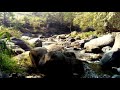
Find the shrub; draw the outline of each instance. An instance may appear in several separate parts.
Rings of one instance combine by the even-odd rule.
[[[6,33],[6,32],[10,34],[15,37],[19,37],[17,38],[21,37],[22,33],[18,30],[11,27],[8,28],[3,26],[0,26],[0,35],[2,33]],[[8,34],[7,35],[8,37]]]
[[[18,66],[17,62],[11,59],[12,54],[11,50],[7,48],[5,41],[2,41],[1,39],[0,44],[0,68],[2,71],[11,73],[15,72],[19,72],[19,73],[24,71],[25,70],[19,67],[21,66]],[[8,38],[7,36],[7,40],[10,40],[9,33],[5,32],[4,32],[0,34],[0,38],[3,36],[1,35],[7,34]]]
[[[81,13],[81,14],[76,16],[76,18],[74,18],[73,23],[75,25],[79,25],[79,28],[80,26],[82,30],[84,30],[89,26],[90,26],[94,27],[97,32],[102,33],[104,32],[104,26],[103,28],[104,22],[104,20],[108,14],[107,12],[83,12],[85,13]]]
[[[10,73],[19,73],[17,72],[21,73],[25,70],[23,69],[19,66],[18,65],[16,61],[12,60],[10,56],[5,53],[0,53],[0,69],[5,72]]]

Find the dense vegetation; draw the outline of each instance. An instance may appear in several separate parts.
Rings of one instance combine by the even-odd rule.
[[[0,40],[0,70],[1,70],[8,73],[16,73],[14,72],[19,73],[17,72],[21,73],[23,70],[24,72],[24,70],[20,68],[21,67],[17,65],[17,62],[11,59],[12,55],[12,51],[11,50],[7,48],[6,43],[7,40],[10,40],[10,34],[7,32],[2,32],[4,33],[0,33],[0,37],[1,39],[3,35],[6,35],[7,37],[6,41]]]

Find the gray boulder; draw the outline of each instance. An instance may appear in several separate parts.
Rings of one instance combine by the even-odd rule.
[[[110,46],[106,46],[102,48],[102,51],[105,53],[111,50],[111,47]]]
[[[30,46],[35,47],[42,47],[42,40],[41,42],[40,38],[32,38],[34,39],[27,40],[27,42]]]
[[[47,49],[43,47],[37,47],[32,49],[31,49],[29,53],[30,58],[32,62],[32,65],[37,68],[38,68],[40,62],[41,63],[45,63],[41,60],[43,60],[44,56],[47,52]]]
[[[30,48],[23,40],[13,37],[11,38],[11,42],[12,42],[16,45],[17,45],[23,49],[23,50],[28,51],[30,50]]]
[[[51,44],[47,46],[43,46],[46,48],[48,52],[55,51],[64,51],[64,47],[61,45],[53,44]]]
[[[112,46],[114,43],[114,37],[112,35],[108,34],[109,35],[105,35],[101,37],[93,39],[88,42],[85,43],[84,48],[86,48],[87,51],[91,51],[93,49],[101,47],[101,48],[105,46],[110,46],[108,45]]]
[[[110,69],[113,67],[119,67],[120,65],[120,50],[116,51],[110,51],[104,54],[102,58],[100,59],[100,63],[103,68]]]
[[[116,75],[116,74],[111,77],[112,78],[120,78],[120,75]]]
[[[14,44],[13,42],[7,41],[6,44],[7,48],[13,51],[11,52],[14,52],[15,56],[17,53],[17,55],[22,53],[26,51],[24,50],[20,47],[19,46]]]
[[[69,56],[67,52],[67,57],[62,53],[58,51],[51,51],[53,52],[49,52],[45,55],[45,59],[42,59],[46,61],[43,65],[42,63],[42,65],[44,68],[43,67],[43,72],[46,76],[54,78],[56,77],[58,78],[62,77],[63,79],[63,77],[68,78],[72,78],[72,77],[74,78],[75,73],[80,79],[81,75],[85,74],[84,73],[84,69],[82,61],[78,60],[74,58],[68,57]],[[39,65],[41,66],[41,64]]]
[[[114,44],[111,50],[112,51],[117,51],[120,47],[120,33],[116,33],[115,40]]]

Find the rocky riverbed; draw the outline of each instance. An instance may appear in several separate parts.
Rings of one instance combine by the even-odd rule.
[[[73,52],[75,55],[76,59],[77,59],[83,62],[83,66],[85,71],[85,74],[81,77],[79,78],[111,78],[115,73],[114,74],[111,70],[110,72],[113,74],[106,73],[100,70],[100,65],[98,64],[106,53],[111,51],[112,49],[112,52],[116,50],[117,51],[119,47],[118,43],[116,44],[118,37],[119,39],[119,34],[114,35],[110,34],[99,37],[84,39],[81,40],[81,39],[70,37],[72,36],[65,34],[61,34],[63,35],[58,35],[52,36],[48,38],[47,38],[40,36],[35,37],[29,36],[23,36],[20,38],[11,37],[12,42],[8,41],[7,44],[8,48],[12,49],[14,51],[15,55],[13,58],[17,58],[16,59],[18,62],[18,64],[26,68],[27,66],[27,68],[33,65],[32,64],[29,54],[30,50],[36,47],[42,47],[46,48],[48,52],[53,51],[71,52]],[[12,77],[16,77],[33,78],[43,78],[44,76],[44,75],[39,73],[25,74],[27,76],[15,74],[11,75],[3,74],[1,70],[0,77],[3,78],[8,77],[6,78]],[[109,57],[113,57],[113,60],[114,58],[115,57],[110,54]],[[117,58],[119,58],[118,56]]]

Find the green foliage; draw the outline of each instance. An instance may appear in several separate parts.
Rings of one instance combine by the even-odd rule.
[[[72,34],[70,34],[72,38],[73,36],[75,38],[76,37],[80,37],[80,39],[86,39],[90,36],[92,35],[100,37],[99,36],[102,34],[98,34],[95,30],[94,32],[90,31],[91,32],[81,32],[83,33],[79,32],[80,33],[76,32],[78,33],[72,32]]]
[[[106,18],[112,25],[113,27],[118,29],[119,31],[120,29],[120,12],[109,12]]]
[[[0,26],[0,34],[5,34],[6,32],[6,35],[9,39],[10,35],[11,35],[15,37],[19,37],[17,38],[21,37],[21,35],[22,33],[18,30],[11,27],[7,27],[9,28],[2,26]]]
[[[108,13],[106,12],[84,12],[75,16],[77,17],[75,19],[74,17],[73,24],[75,25],[79,25],[81,28],[83,30],[89,26],[93,26],[94,27],[96,31],[102,33],[100,32],[104,32],[104,27],[103,29],[104,24],[104,20],[106,17]]]
[[[76,37],[78,34],[78,32],[74,31],[72,32],[71,32],[70,36],[72,37]]]
[[[104,20],[107,19],[113,26],[114,27],[118,29],[120,29],[120,23],[119,25],[120,19],[120,13],[118,12],[0,12],[0,23],[1,25],[5,25],[5,23],[7,27],[12,27],[16,29],[19,29],[26,30],[26,28],[29,30],[35,30],[43,32],[43,28],[41,27],[45,27],[47,23],[57,23],[61,25],[62,24],[63,24],[69,28],[71,32],[71,28],[74,24],[74,26],[79,25],[79,26],[83,31],[86,27],[91,26],[99,33],[103,33],[105,32],[104,25]]]
[[[5,72],[12,73],[16,73],[14,72],[18,73],[17,72],[21,73],[25,70],[23,69],[19,66],[18,65],[16,61],[12,60],[10,56],[5,53],[5,54],[0,52],[0,69]]]
[[[11,58],[12,54],[11,50],[7,48],[5,41],[2,41],[1,39],[0,44],[0,68],[2,71],[11,73],[16,72],[20,72],[20,73],[24,71],[24,70],[19,67],[21,66],[18,66],[17,62],[12,60]],[[4,32],[0,33],[0,39],[5,33],[7,35],[7,39],[5,40],[10,40],[9,33],[7,32]]]

